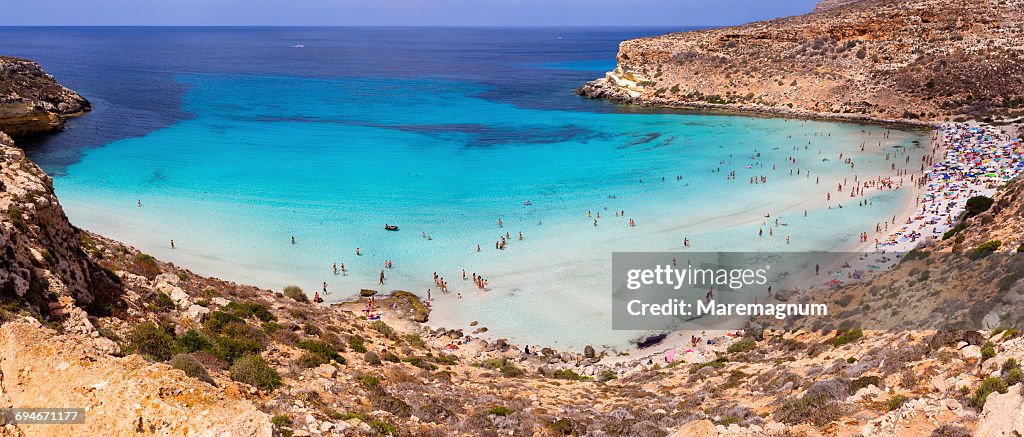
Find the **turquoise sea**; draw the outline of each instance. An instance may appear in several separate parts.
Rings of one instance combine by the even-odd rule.
[[[611,253],[617,251],[743,251],[852,250],[860,233],[900,212],[911,194],[906,190],[871,195],[871,205],[827,209],[824,195],[842,180],[887,175],[893,162],[885,156],[906,147],[915,163],[927,149],[928,134],[895,131],[883,141],[884,128],[846,124],[630,109],[578,98],[570,90],[612,67],[618,40],[660,32],[652,29],[372,29],[225,29],[221,31],[168,29],[161,35],[142,34],[168,58],[163,69],[152,54],[117,59],[129,91],[112,83],[82,79],[86,96],[97,102],[97,111],[74,123],[65,138],[87,137],[90,130],[106,132],[102,143],[73,146],[44,140],[28,149],[55,176],[55,188],[75,225],[133,244],[148,253],[203,274],[277,289],[296,283],[311,294],[327,282],[331,301],[349,298],[361,288],[403,289],[434,297],[433,323],[457,328],[478,320],[492,336],[575,349],[587,344],[621,347],[641,333],[611,330]],[[144,90],[147,73],[155,82],[155,115],[137,115],[145,126],[121,137],[108,132],[133,121],[132,113],[105,108]],[[132,33],[130,28],[90,36],[112,54],[122,50],[104,45]],[[487,277],[491,288],[483,293],[461,278],[462,270]],[[55,51],[24,34],[24,57]],[[84,67],[59,64],[54,74],[85,78]],[[452,293],[443,296],[432,281],[434,271],[447,280]],[[393,260],[384,288],[376,284],[385,260]],[[227,60],[214,59],[210,46],[229,52]],[[348,275],[333,275],[332,263],[345,264]],[[418,73],[413,60],[435,54]],[[504,251],[494,247],[504,234],[511,236]],[[855,160],[855,170],[838,158],[840,153]],[[767,183],[751,184],[750,179],[766,175]],[[385,231],[384,224],[398,225],[398,232]]]

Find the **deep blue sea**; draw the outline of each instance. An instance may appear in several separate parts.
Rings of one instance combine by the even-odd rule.
[[[896,151],[927,152],[927,135],[898,131],[882,141],[883,128],[844,124],[636,109],[577,97],[571,90],[613,68],[619,41],[678,29],[500,28],[0,28],[0,53],[30,58],[93,102],[95,111],[70,123],[67,132],[22,142],[31,157],[52,174],[65,210],[76,225],[132,244],[147,252],[197,272],[275,289],[297,283],[311,294],[327,282],[331,301],[350,297],[361,288],[407,289],[421,295],[433,289],[435,323],[459,328],[476,319],[494,335],[519,341],[578,348],[585,344],[623,346],[638,333],[611,330],[610,254],[615,251],[738,250],[851,250],[859,233],[899,212],[909,197],[908,191],[872,194],[870,206],[827,209],[825,194],[846,178],[888,176]],[[461,279],[462,270],[489,278],[490,290],[482,292]],[[442,296],[433,282],[434,271],[447,280],[452,293]],[[392,261],[384,288],[376,282],[386,260]],[[347,275],[334,275],[333,263],[345,263]],[[839,157],[840,152],[856,161],[855,173]],[[771,237],[758,237],[758,229],[775,228]],[[384,231],[384,223],[400,226],[399,232]],[[750,179],[767,176],[766,184],[751,184]],[[494,247],[507,234],[505,250]]]

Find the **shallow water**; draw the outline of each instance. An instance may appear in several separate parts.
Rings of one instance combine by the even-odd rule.
[[[856,244],[856,235],[897,213],[910,191],[875,193],[870,206],[826,209],[825,195],[840,179],[890,174],[886,154],[907,146],[915,164],[926,150],[927,137],[897,131],[879,147],[883,129],[858,125],[682,113],[620,112],[606,103],[581,100],[564,89],[539,92],[513,80],[513,85],[488,76],[513,70],[533,74],[535,82],[600,75],[585,69],[605,66],[602,57],[561,59],[540,49],[531,56],[496,55],[507,68],[471,74],[379,74],[397,69],[394,65],[342,74],[286,74],[268,67],[250,74],[228,71],[180,71],[168,77],[187,116],[143,134],[79,150],[76,159],[60,166],[55,186],[69,216],[79,226],[132,244],[145,251],[200,273],[277,289],[296,283],[311,294],[328,281],[330,301],[349,297],[360,288],[375,288],[384,260],[393,260],[384,289],[406,289],[421,295],[433,288],[434,322],[457,328],[476,319],[496,337],[576,349],[586,344],[622,346],[641,333],[611,330],[611,253],[615,251],[758,250],[849,250]],[[453,68],[489,61],[467,47],[450,49]],[[482,293],[460,278],[462,269],[488,277],[492,289]],[[434,271],[448,280],[452,293],[441,297],[432,281]],[[764,214],[785,223],[767,237]],[[495,243],[506,231],[513,237],[505,250],[495,250]],[[332,263],[344,263],[350,273],[337,277],[330,271]],[[839,152],[855,158],[856,172],[839,161]],[[750,176],[768,175],[768,184],[750,184]],[[401,226],[398,232],[384,231],[384,223]],[[491,45],[512,52],[525,46]],[[683,249],[683,238],[692,240],[692,248]]]

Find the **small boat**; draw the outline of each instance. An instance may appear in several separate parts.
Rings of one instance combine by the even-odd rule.
[[[528,206],[533,204],[532,203],[530,200],[528,200],[524,202],[524,205]]]
[[[386,223],[385,228],[388,231],[398,231],[398,227],[394,225],[387,225]]]
[[[295,44],[297,45],[293,45],[292,48],[304,48],[304,45],[302,44]]]

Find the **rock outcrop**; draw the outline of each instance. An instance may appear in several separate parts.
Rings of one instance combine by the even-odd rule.
[[[3,218],[0,222],[0,294],[2,298],[27,302],[42,314],[49,314],[49,305],[55,303],[60,296],[69,296],[80,306],[91,310],[113,305],[118,286],[110,276],[83,252],[81,241],[85,234],[70,224],[54,193],[51,178],[37,166],[26,158],[24,152],[16,147],[10,137],[0,131],[0,212]]]
[[[983,120],[1024,116],[1024,13],[1023,0],[985,0],[965,2],[950,0],[829,0],[809,14],[731,27],[678,33],[621,42],[616,69],[577,90],[583,96],[633,104],[756,112],[804,117],[918,123],[965,118]]]
[[[90,103],[77,93],[59,84],[35,62],[23,59],[5,56],[0,56],[0,130],[14,137],[43,133],[63,129],[65,118],[79,115],[91,109]]]
[[[138,355],[115,357],[94,348],[88,335],[58,335],[34,322],[14,321],[0,325],[0,402],[0,406],[67,407],[86,408],[83,424],[23,426],[17,430],[27,436],[108,435],[198,435],[271,436],[273,432],[269,417],[237,393],[233,394],[218,390],[165,364],[153,363]],[[0,435],[8,435],[4,428],[0,428]]]

